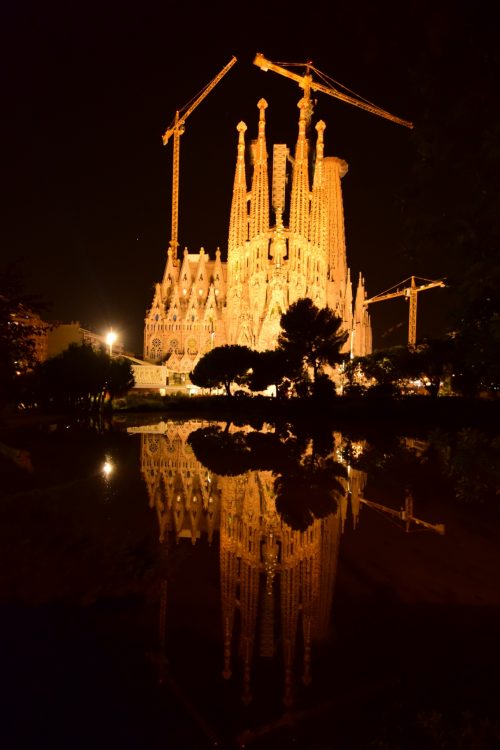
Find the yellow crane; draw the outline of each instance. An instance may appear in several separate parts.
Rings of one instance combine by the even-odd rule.
[[[180,110],[176,111],[173,121],[162,136],[163,145],[167,145],[171,137],[173,137],[173,163],[171,237],[169,246],[172,251],[174,262],[176,261],[178,242],[179,169],[180,157],[180,136],[184,133],[186,120],[193,111],[223,77],[236,62],[237,58],[234,55],[225,66],[205,87],[194,100],[192,100]]]
[[[364,505],[398,519],[402,520],[405,525],[406,534],[412,531],[412,523],[416,525],[436,532],[441,535],[445,535],[445,525],[441,523],[433,524],[414,516],[414,500],[410,490],[405,490],[405,506],[398,511],[387,506],[369,500],[363,497],[359,497],[359,502]]]
[[[298,64],[274,63],[264,57],[263,53],[257,53],[253,62],[264,71],[271,70],[297,82],[304,91],[304,97],[309,109],[308,113],[309,119],[312,114],[310,91],[318,91],[334,97],[367,111],[406,127],[412,129],[413,123],[393,115],[370,102],[350,92],[348,94],[338,90],[337,86],[343,86],[315,68],[311,62]],[[284,65],[306,67],[305,75],[300,75],[284,67]],[[310,72],[311,70],[328,85],[314,80]]]
[[[402,296],[409,300],[408,345],[413,347],[416,343],[417,315],[417,297],[418,293],[436,287],[446,287],[444,280],[417,279],[426,283],[417,286],[416,279],[419,277],[411,276],[388,290],[364,301],[364,306],[377,302]]]

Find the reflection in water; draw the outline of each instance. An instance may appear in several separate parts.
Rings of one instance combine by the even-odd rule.
[[[202,466],[187,443],[187,439],[191,431],[203,423],[193,422],[162,422],[158,424],[139,428],[129,427],[128,432],[141,432],[141,472],[147,485],[150,507],[156,509],[160,531],[159,538],[160,542],[165,541],[168,532],[172,532],[177,542],[183,537],[190,538],[193,544],[203,533],[207,534],[210,543],[219,524],[221,489],[218,478]]]
[[[226,447],[231,435],[230,427],[212,424],[207,431],[205,422],[161,422],[155,425],[129,428],[129,432],[141,433],[141,471],[147,486],[150,505],[157,512],[160,542],[189,538],[193,544],[205,533],[211,544],[215,531],[220,533],[220,580],[223,634],[223,678],[232,677],[235,657],[240,659],[242,668],[242,699],[245,704],[251,703],[252,666],[255,656],[263,658],[281,656],[283,663],[283,702],[286,707],[293,705],[293,672],[297,671],[306,686],[311,682],[311,651],[313,643],[323,640],[328,632],[335,582],[340,539],[348,518],[355,529],[358,525],[361,508],[367,507],[402,521],[404,530],[410,531],[414,525],[444,533],[444,526],[430,524],[414,516],[412,495],[407,492],[404,508],[398,511],[364,498],[367,473],[348,464],[346,456],[358,458],[364,450],[364,442],[350,443],[347,452],[341,433],[334,433],[329,457],[314,462],[314,447],[302,440],[302,466],[332,467],[332,457],[347,468],[335,473],[335,498],[331,502],[331,512],[312,517],[305,529],[293,528],[276,509],[277,488],[284,488],[283,477],[270,470],[250,470],[235,476],[214,473],[197,459],[187,439],[195,430],[199,436],[223,434]],[[240,454],[247,455],[252,442],[242,442],[242,433],[263,434],[239,428],[233,430]],[[163,634],[166,602],[162,601],[160,619]],[[300,667],[296,665],[297,654],[301,654]],[[224,463],[218,455],[217,468]]]
[[[109,478],[109,476],[113,473],[114,469],[114,466],[112,462],[109,458],[106,458],[106,459],[102,467],[102,472],[105,478]]]
[[[446,532],[444,524],[433,524],[419,518],[414,515],[414,502],[412,494],[406,489],[405,496],[405,504],[399,511],[361,497],[360,503],[386,514],[391,517],[404,521],[404,528],[407,533],[411,531],[414,525],[430,529],[442,535]]]

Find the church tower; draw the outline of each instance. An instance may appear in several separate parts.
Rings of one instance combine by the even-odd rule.
[[[151,308],[146,313],[143,357],[150,362],[164,363],[174,378],[185,378],[203,354],[215,346],[230,344],[245,345],[260,351],[275,348],[280,330],[281,315],[298,299],[308,297],[319,307],[328,306],[343,320],[343,327],[349,334],[344,350],[353,356],[371,353],[372,344],[370,319],[364,303],[366,297],[364,280],[361,275],[354,295],[347,259],[341,181],[348,169],[346,162],[337,157],[325,155],[325,123],[321,120],[311,127],[312,108],[308,92],[299,102],[298,132],[293,159],[286,144],[274,144],[270,160],[266,136],[266,114],[269,104],[262,98],[258,103],[257,138],[248,145],[246,141],[247,124],[239,122],[235,173],[229,223],[227,261],[223,262],[219,248],[213,261],[203,248],[196,255],[185,250],[181,262],[175,262],[169,249],[162,283],[156,285]],[[251,172],[247,181],[245,156],[250,148]],[[291,189],[287,189],[287,173],[292,163]],[[315,131],[315,142],[309,135]]]

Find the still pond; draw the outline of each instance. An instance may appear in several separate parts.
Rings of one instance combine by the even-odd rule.
[[[0,649],[2,672],[0,748],[15,748],[281,748],[334,749],[377,748],[500,747],[500,563],[499,438],[474,428],[396,434],[368,428],[339,431],[293,425],[251,425],[145,416],[115,418],[111,423],[49,422],[3,432],[0,460]]]

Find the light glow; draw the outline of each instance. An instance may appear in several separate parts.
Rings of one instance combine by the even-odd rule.
[[[109,353],[111,357],[112,355],[112,349],[113,345],[117,338],[117,334],[112,330],[111,330],[107,333],[106,338],[106,343],[108,344],[109,348]]]
[[[107,458],[104,464],[103,463],[102,472],[106,479],[107,478],[112,474],[115,468],[111,461]]]

